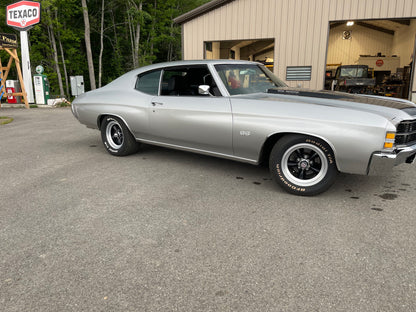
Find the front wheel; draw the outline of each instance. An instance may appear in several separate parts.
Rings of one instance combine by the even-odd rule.
[[[137,152],[139,148],[139,143],[135,139],[125,124],[117,117],[108,116],[104,118],[101,127],[101,135],[103,143],[108,152],[113,155],[118,156],[124,156],[132,154]]]
[[[308,136],[298,135],[289,135],[279,140],[275,145],[270,154],[269,166],[273,179],[286,191],[293,194],[305,196],[316,195],[325,191],[332,185],[337,175],[337,171],[334,153],[328,144],[324,141],[320,139]]]

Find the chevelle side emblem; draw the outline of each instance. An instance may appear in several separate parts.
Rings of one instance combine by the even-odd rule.
[[[250,136],[251,135],[251,131],[240,131],[240,135],[243,136]]]

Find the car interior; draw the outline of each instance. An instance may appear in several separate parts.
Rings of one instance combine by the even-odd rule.
[[[161,95],[178,96],[201,96],[198,91],[198,87],[201,85],[206,85],[210,86],[210,94],[214,96],[222,96],[212,76],[207,67],[197,66],[199,67],[174,68],[172,69],[165,69],[163,72],[162,82]]]

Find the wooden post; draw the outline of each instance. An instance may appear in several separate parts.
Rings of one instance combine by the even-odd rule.
[[[1,50],[5,50],[10,56],[7,67],[2,67],[1,58],[0,61],[1,79],[1,84],[5,89],[5,82],[7,78],[11,68],[14,59],[16,67],[19,80],[22,91],[20,92],[16,92],[11,94],[6,92],[4,93],[3,97],[7,98],[9,96],[21,96],[23,97],[26,108],[29,109],[30,107],[28,101],[27,95],[23,79],[20,63],[16,49],[2,48],[1,49]],[[1,107],[1,101],[0,103],[0,109]]]
[[[1,57],[0,59],[0,109],[1,107],[1,99],[3,98],[3,94],[7,93],[6,92],[5,85],[5,81],[3,77],[3,68],[1,60]]]

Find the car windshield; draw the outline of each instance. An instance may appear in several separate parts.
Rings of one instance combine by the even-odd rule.
[[[347,68],[341,68],[341,77],[360,78],[367,78],[368,74],[367,68],[361,67],[350,67],[352,68],[345,67]]]
[[[253,64],[223,64],[214,66],[227,89],[230,95],[248,94],[255,93],[263,93],[272,88],[283,87],[287,87],[284,83],[270,72],[268,69],[261,65]]]

